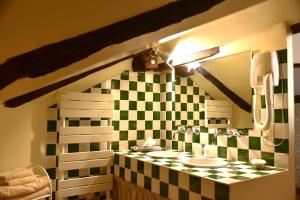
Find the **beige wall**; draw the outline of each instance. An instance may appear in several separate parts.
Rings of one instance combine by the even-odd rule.
[[[0,134],[0,172],[13,168],[18,167],[25,167],[31,164],[40,164],[44,165],[45,161],[45,151],[47,120],[46,121],[47,115],[47,110],[46,105],[35,103],[30,103],[15,109],[0,108],[0,125],[1,129]]]

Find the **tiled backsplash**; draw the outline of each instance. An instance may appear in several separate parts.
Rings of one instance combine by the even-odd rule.
[[[142,144],[147,137],[151,137],[155,139],[164,147],[193,152],[198,151],[203,144],[212,144],[214,129],[209,129],[204,126],[204,111],[200,111],[204,104],[204,99],[210,99],[209,95],[190,79],[176,77],[174,82],[171,73],[160,74],[152,73],[141,73],[125,71],[121,74],[93,87],[86,90],[85,92],[99,93],[111,93],[114,97],[114,116],[112,122],[114,129],[114,141],[111,146],[115,150],[127,149],[138,144]],[[285,139],[281,145],[275,147],[266,145],[260,136],[259,132],[252,130],[244,130],[243,136],[234,136],[230,137],[223,135],[217,137],[217,153],[219,157],[227,158],[235,160],[249,161],[253,158],[262,158],[267,160],[268,164],[282,167],[287,166],[288,160],[288,139]],[[287,99],[287,93],[286,50],[278,51],[280,58],[282,71],[280,84],[284,84],[275,88],[274,117],[275,139],[276,143],[281,142],[282,134],[288,136]],[[48,171],[54,180],[56,173],[58,147],[57,143],[59,120],[59,108],[55,105],[49,108],[49,117],[47,130],[48,142],[46,149],[47,163]],[[86,125],[97,126],[101,123],[100,119],[76,118],[67,120],[70,126]],[[200,135],[184,134],[173,134],[178,125],[195,126],[200,126]],[[75,152],[82,148],[88,148],[77,144],[71,144],[68,149]],[[91,150],[97,150],[101,148],[99,143],[92,143],[88,145]],[[74,175],[70,171],[70,176],[78,175],[78,173]]]

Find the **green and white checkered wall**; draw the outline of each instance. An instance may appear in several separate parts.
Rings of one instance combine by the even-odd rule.
[[[83,92],[102,93],[111,93],[114,97],[114,116],[112,122],[114,129],[114,141],[111,146],[115,150],[121,150],[130,148],[132,146],[142,144],[147,137],[151,137],[155,139],[164,147],[192,152],[199,151],[203,144],[212,144],[214,130],[204,127],[204,112],[200,110],[204,105],[204,99],[211,99],[210,96],[190,79],[176,77],[173,82],[172,73],[156,74],[158,73],[139,73],[126,71],[121,74],[93,87]],[[282,145],[275,147],[266,145],[262,140],[259,132],[252,130],[243,130],[245,135],[240,137],[234,136],[230,137],[224,136],[218,136],[217,141],[217,148],[218,156],[235,160],[248,161],[253,158],[262,158],[267,160],[269,165],[273,165],[281,167],[286,167],[288,162],[288,142],[287,91],[286,50],[277,51],[280,57],[282,71],[281,75],[280,86],[275,87],[275,107],[274,111],[275,115],[274,122],[276,143],[280,142],[283,134],[287,136]],[[56,179],[56,174],[58,145],[59,109],[57,105],[53,105],[49,109],[47,132],[48,143],[46,147],[47,169],[52,179]],[[102,120],[98,119],[80,118],[74,119],[67,120],[67,125],[74,126],[84,125],[99,126]],[[200,126],[200,135],[182,134],[173,134],[178,125],[195,126]],[[70,144],[68,149],[73,152],[79,151],[82,148],[96,151],[101,148],[98,142],[84,145],[74,144]],[[77,176],[87,172],[74,171],[70,171],[68,176]],[[90,173],[100,173],[100,169],[90,169]]]

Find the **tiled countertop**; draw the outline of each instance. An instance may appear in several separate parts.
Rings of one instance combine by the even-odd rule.
[[[151,157],[145,153],[137,152],[125,151],[120,152],[115,152],[115,162],[120,163],[120,156],[125,156],[125,158],[133,158],[139,161],[147,162],[154,165],[166,167],[173,170],[183,172],[195,176],[208,179],[225,184],[231,184],[252,179],[263,177],[269,175],[287,171],[286,169],[271,167],[268,166],[265,170],[259,170],[255,169],[250,165],[245,162],[239,161],[226,161],[229,163],[225,167],[217,168],[208,168],[192,167],[184,164],[178,161],[178,159],[171,159]],[[129,164],[130,160],[126,159],[125,164],[125,169]],[[188,153],[184,153],[186,157],[192,157],[192,154]],[[137,166],[137,170],[139,170],[139,166]]]

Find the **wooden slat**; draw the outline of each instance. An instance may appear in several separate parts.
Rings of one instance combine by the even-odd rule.
[[[84,143],[99,142],[109,142],[113,140],[113,134],[105,134],[101,135],[78,135],[60,136],[59,139],[59,143],[62,144],[80,143]]]
[[[79,161],[63,162],[59,162],[58,165],[58,170],[61,171],[76,169],[81,169],[97,167],[112,166],[113,162],[113,159],[111,158],[107,158],[109,159],[97,159],[91,160]]]
[[[232,114],[232,113],[217,112],[207,112],[205,114],[207,119],[208,118],[231,118]]]
[[[105,118],[112,118],[113,114],[113,111],[111,110],[89,110],[71,109],[60,109],[60,116],[63,117],[90,117],[90,118],[94,117]]]
[[[67,153],[60,153],[59,156],[59,162],[72,161],[88,160],[93,159],[100,159],[109,158],[113,157],[113,151],[111,150],[103,150],[105,151],[101,151],[85,152]]]
[[[230,112],[230,113],[232,112],[232,108],[228,106],[227,107],[221,106],[206,106],[205,108],[207,112]]]
[[[113,126],[101,126],[97,127],[93,126],[82,126],[80,127],[60,127],[60,135],[89,135],[102,134],[106,134],[113,133]]]
[[[230,107],[232,106],[230,102],[226,101],[216,100],[205,100],[205,105],[207,106],[211,105],[212,106],[230,106]]]
[[[105,191],[112,190],[113,185],[111,184],[113,183],[106,183],[102,184],[98,184],[86,186],[77,187],[65,189],[59,189],[56,193],[56,197],[58,198],[62,198],[72,196],[87,194],[92,193]]]
[[[63,189],[73,187],[83,186],[97,184],[106,183],[110,183],[113,181],[113,177],[110,173],[109,175],[105,175],[95,176],[90,177],[76,178],[65,180],[59,180],[58,183],[58,189]]]
[[[206,127],[209,128],[228,128],[232,125],[228,124],[206,124]]]
[[[60,104],[60,108],[73,109],[81,109],[98,110],[112,110],[113,108],[113,102],[101,102],[83,101],[75,101],[65,100],[61,100]]]
[[[102,102],[113,101],[113,96],[110,94],[106,94],[88,93],[80,93],[66,92],[61,94],[61,99],[66,100],[74,100],[91,101],[98,101]]]

